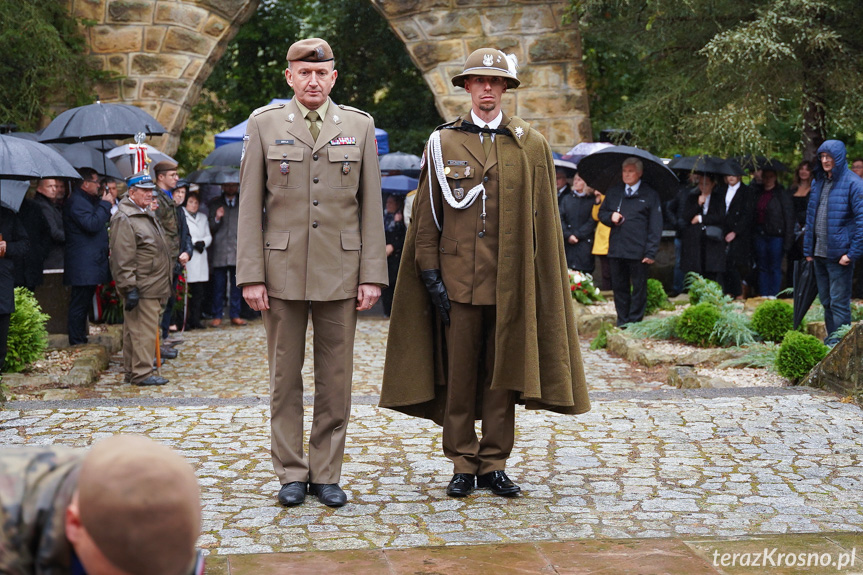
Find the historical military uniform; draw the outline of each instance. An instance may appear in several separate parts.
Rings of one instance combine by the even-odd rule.
[[[353,346],[357,314],[355,307],[359,284],[387,285],[387,275],[380,182],[373,118],[362,111],[327,100],[317,111],[322,112],[316,140],[309,129],[311,125],[295,98],[288,103],[269,106],[253,111],[248,123],[241,169],[240,207],[236,282],[241,286],[265,284],[271,308],[261,313],[267,331],[271,402],[272,460],[281,483],[304,482],[331,484],[339,481],[350,408]],[[307,322],[310,307],[314,326],[315,399],[308,458],[303,450],[303,385],[301,371],[303,363]]]

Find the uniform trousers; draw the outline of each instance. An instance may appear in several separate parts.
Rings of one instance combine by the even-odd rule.
[[[123,337],[123,357],[125,373],[130,375],[133,384],[141,381],[152,375],[153,361],[155,354],[159,318],[165,299],[141,298],[137,306],[132,311],[124,310]]]
[[[447,355],[448,359],[447,398],[444,418],[442,443],[445,456],[453,462],[454,473],[483,474],[504,469],[514,444],[515,403],[516,393],[510,390],[491,390],[495,350],[496,306],[480,306],[451,302],[450,324],[446,329]],[[478,439],[475,427],[476,406],[479,399],[480,405],[482,438]]]
[[[357,321],[356,299],[324,301],[285,300],[269,297],[270,309],[263,311],[262,316],[267,336],[270,383],[271,433],[271,452],[274,469],[282,484],[298,481],[325,484],[339,482],[351,405],[351,389],[354,341]],[[305,354],[305,338],[310,308],[314,332],[314,405],[307,458],[304,452],[303,427],[303,385],[302,370]]]

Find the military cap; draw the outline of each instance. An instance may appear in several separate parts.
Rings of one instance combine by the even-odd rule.
[[[508,88],[515,89],[521,84],[516,75],[517,59],[514,55],[508,55],[499,50],[492,48],[481,48],[470,54],[465,62],[463,72],[452,78],[452,84],[457,87],[463,87],[467,76],[494,76],[506,78]]]
[[[318,38],[310,38],[295,42],[289,48],[286,57],[286,61],[321,62],[334,61],[334,56],[331,48],[325,40]]]
[[[156,187],[147,171],[141,171],[126,179],[126,184],[129,188],[134,187],[145,189],[153,189]]]
[[[163,160],[155,164],[152,168],[153,174],[157,174],[162,172],[166,172],[171,170],[175,170],[178,168],[178,164],[175,162],[167,160]]]

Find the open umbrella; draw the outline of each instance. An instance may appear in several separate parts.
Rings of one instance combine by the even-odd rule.
[[[569,150],[564,156],[571,161],[577,163],[580,159],[597,151],[613,146],[614,145],[606,142],[581,142]]]
[[[186,176],[186,180],[199,184],[210,184],[239,183],[239,170],[235,168],[223,166],[214,166],[216,167],[207,168],[195,171]]]
[[[643,149],[627,146],[612,146],[595,152],[583,158],[578,164],[578,173],[590,187],[597,189],[604,193],[615,184],[622,184],[622,162],[629,157],[635,157],[642,161],[644,170],[641,178],[658,192],[662,201],[667,201],[673,198],[679,187],[679,181],[675,174],[657,157]]]
[[[418,177],[420,172],[421,157],[415,155],[397,151],[380,156],[380,169],[382,174],[386,176],[392,176],[401,174],[412,177]]]
[[[793,329],[798,329],[804,317],[814,301],[818,294],[817,282],[815,277],[814,262],[803,259],[794,261],[793,276]]]
[[[737,175],[734,169],[729,165],[727,161],[719,157],[708,155],[700,155],[696,156],[691,156],[674,158],[669,162],[668,167],[673,170],[677,170],[691,172],[708,173],[722,175]]]
[[[567,159],[566,160],[567,156],[563,156],[560,158],[555,158],[553,162],[556,168],[562,168],[566,172],[568,177],[571,177],[577,172],[578,168],[577,164]]]
[[[202,165],[209,166],[225,166],[239,168],[242,156],[244,142],[240,141],[225,144],[216,148],[203,160]]]
[[[29,180],[0,180],[0,189],[2,189],[2,197],[0,197],[0,205],[4,206],[17,213],[19,210],[30,184]]]
[[[132,176],[135,172],[134,165],[137,152],[137,144],[127,144],[113,148],[104,155],[108,158],[110,158],[124,178]],[[177,164],[176,160],[148,144],[143,144],[146,148],[146,153],[154,165],[162,161],[168,161]]]
[[[94,170],[101,175],[116,179],[122,179],[124,177],[113,163],[105,161],[105,154],[96,148],[82,143],[77,143],[73,144],[52,144],[51,147],[55,148],[72,166],[78,170],[85,168],[89,168]]]
[[[398,174],[400,175],[384,176],[381,179],[381,187],[383,193],[398,195],[404,195],[418,188],[418,180],[409,176]]]
[[[142,109],[127,104],[103,103],[97,101],[96,103],[66,110],[56,117],[45,129],[39,138],[43,142],[53,142],[70,143],[88,140],[128,139],[141,132],[147,135],[160,135],[167,131],[156,119]]]
[[[733,158],[735,160],[744,168],[748,170],[767,169],[779,172],[787,172],[788,168],[781,161],[774,159],[769,159],[763,156],[756,156],[747,154],[745,155]]]

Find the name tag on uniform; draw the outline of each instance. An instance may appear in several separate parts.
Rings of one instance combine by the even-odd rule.
[[[452,166],[464,166],[468,165],[468,161],[447,160],[447,165]]]
[[[341,137],[330,140],[330,146],[351,145],[356,145],[356,137]]]
[[[278,140],[279,139],[275,140],[275,145],[283,145],[281,144],[294,145],[295,141],[292,139]]]

